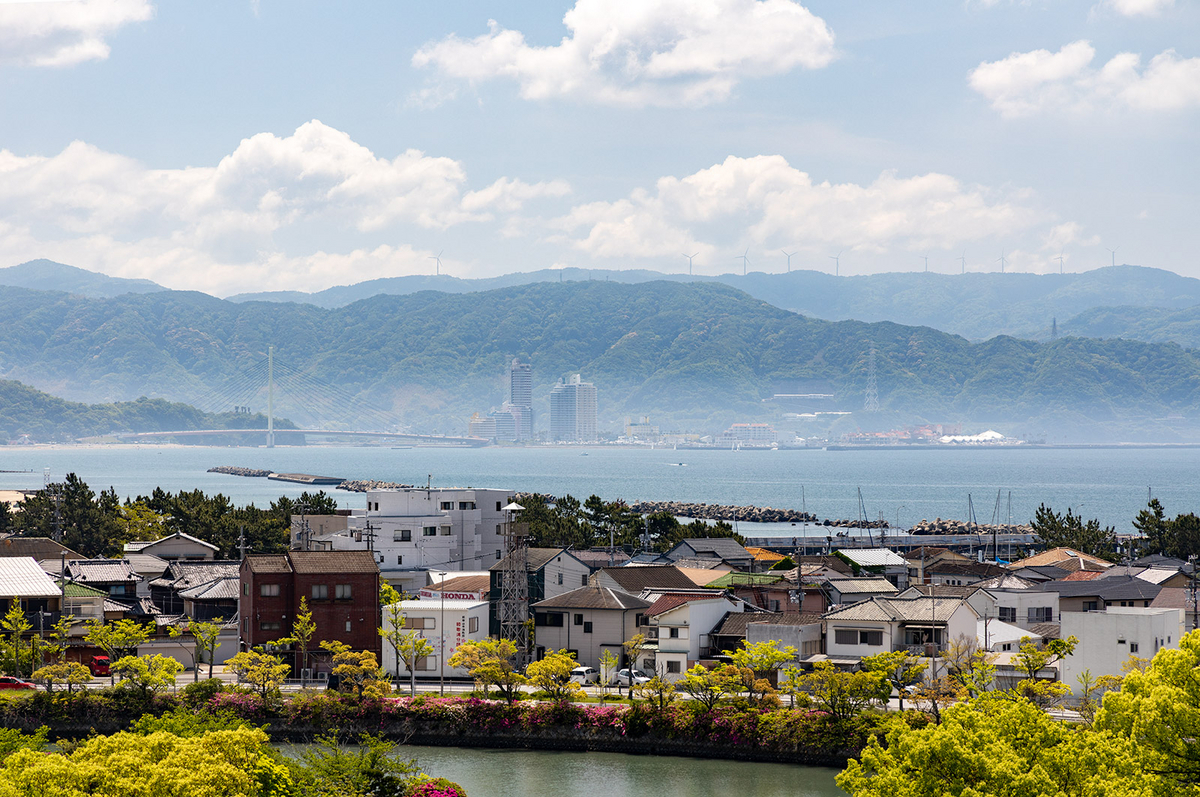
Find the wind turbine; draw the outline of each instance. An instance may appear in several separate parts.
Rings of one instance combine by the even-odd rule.
[[[783,250],[780,251],[786,256],[787,260],[787,272],[790,273],[790,258],[798,253],[788,253]]]
[[[921,256],[924,261],[924,264],[925,268],[924,269],[925,273],[928,273],[928,256],[927,254],[923,256]]]
[[[1111,249],[1106,248],[1111,253],[1112,257],[1112,266],[1115,267],[1115,254],[1119,247]]]
[[[684,257],[688,259],[689,265],[689,275],[692,275],[693,258],[699,254],[698,252],[690,255],[686,254],[683,254]]]
[[[748,264],[748,247],[743,255],[735,257],[734,260],[739,259],[743,260],[743,276],[746,276],[747,272]]]
[[[426,258],[435,260],[435,274],[440,276],[440,256],[445,249],[438,251],[437,255]]]
[[[963,250],[962,254],[959,259],[961,264],[961,273],[965,275],[965,250]]]
[[[1002,252],[1001,257],[997,260],[1001,265],[1001,273],[1003,274],[1005,271],[1005,267],[1007,260],[1004,254],[1004,250],[1002,248]]]
[[[836,256],[829,256],[829,259],[835,259],[835,276],[839,276],[840,268],[840,254],[845,250],[840,250]]]
[[[1060,251],[1060,255],[1055,258],[1059,262],[1060,266],[1060,275],[1063,274],[1063,263],[1064,259],[1063,255],[1065,252],[1065,247]]]

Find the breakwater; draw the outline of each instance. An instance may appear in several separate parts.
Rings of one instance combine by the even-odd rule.
[[[336,489],[360,493],[364,493],[370,490],[376,490],[410,488],[415,485],[376,480],[352,479],[343,481],[337,485]]]
[[[217,466],[209,468],[207,472],[214,473],[247,477],[264,478],[270,475],[272,470],[235,466]]]
[[[818,523],[815,515],[795,510],[766,507],[724,505],[670,501],[637,501],[630,505],[630,510],[643,514],[655,514],[665,512],[673,516],[709,520],[768,523]]]
[[[969,523],[958,520],[938,518],[932,522],[924,519],[914,525],[908,532],[913,535],[977,535],[997,533],[1002,534],[1034,534],[1033,528],[1028,525],[985,524]]]

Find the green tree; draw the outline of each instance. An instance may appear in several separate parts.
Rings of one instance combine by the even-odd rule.
[[[631,687],[631,695],[644,700],[661,712],[666,710],[679,696],[675,684],[661,675],[657,675],[642,683]]]
[[[101,649],[107,654],[111,663],[128,655],[136,655],[136,648],[148,640],[150,633],[149,627],[128,619],[122,619],[107,624],[100,621],[90,621],[87,625],[87,632],[84,639],[88,644]],[[115,683],[115,672],[110,666],[110,684]]]
[[[199,621],[193,620],[188,623],[188,630],[193,636],[196,651],[194,673],[194,682],[198,682],[198,676],[201,660],[206,658],[208,665],[208,678],[213,679],[214,666],[216,651],[220,646],[219,637],[223,628],[223,619],[218,617],[210,621]]]
[[[122,545],[128,542],[157,540],[167,535],[167,525],[163,517],[141,501],[127,502],[119,508],[118,527],[120,531],[119,541]]]
[[[22,658],[30,658],[28,653],[24,651],[24,638],[32,630],[32,626],[26,618],[20,599],[13,597],[8,602],[8,610],[0,621],[0,628],[7,635],[4,642],[6,654],[6,669],[12,675],[21,676],[23,671]]]
[[[142,693],[147,698],[154,693],[175,684],[176,676],[183,669],[183,665],[171,658],[156,654],[144,656],[125,656],[112,663],[111,670],[123,679],[123,684]]]
[[[620,661],[618,655],[608,648],[604,648],[599,658],[600,669],[599,684],[599,690],[602,702],[603,702],[618,669]]]
[[[922,682],[927,665],[922,659],[906,651],[893,651],[865,657],[861,660],[862,667],[869,672],[876,672],[897,692],[900,710],[903,711],[905,690]]]
[[[526,669],[526,673],[529,683],[542,691],[547,699],[556,702],[566,702],[583,691],[581,686],[571,680],[571,672],[579,663],[563,649],[557,652],[548,652],[541,660],[530,663]]]
[[[995,663],[999,654],[991,653],[980,645],[976,637],[960,635],[948,642],[943,652],[943,657],[947,667],[946,677],[952,683],[973,697],[992,689],[995,676]]]
[[[770,678],[786,664],[796,660],[796,648],[792,646],[780,647],[778,642],[773,640],[756,643],[748,643],[743,639],[743,646],[735,651],[723,651],[730,657],[734,666],[753,674],[744,680],[753,700],[756,693],[767,691],[759,688],[759,680],[763,680],[768,688],[770,683]]]
[[[1042,503],[1030,524],[1040,543],[1047,548],[1064,547],[1114,562],[1118,560],[1116,535],[1113,527],[1102,527],[1097,519],[1092,519],[1085,522],[1081,516],[1073,514],[1069,507],[1064,515],[1058,514]]]
[[[645,652],[649,647],[650,643],[645,634],[639,632],[623,643],[623,647],[627,661],[627,667],[631,670],[639,668],[639,661]],[[618,693],[620,697],[622,685],[618,682]]]
[[[506,639],[483,639],[476,642],[469,642],[459,646],[447,663],[451,667],[466,670],[476,682],[483,686],[486,698],[489,686],[494,685],[509,704],[514,703],[520,693],[520,688],[527,683],[527,679],[514,668],[514,661],[518,652],[514,642]]]
[[[44,685],[48,693],[53,691],[55,685],[65,685],[69,692],[73,692],[75,686],[86,684],[92,680],[91,671],[85,666],[75,662],[64,662],[44,666],[34,672],[31,677],[34,683],[38,683]]]
[[[730,665],[720,665],[710,669],[698,664],[687,670],[676,686],[678,689],[687,693],[707,711],[711,711],[721,700],[740,691],[743,685],[743,679],[738,667]]]
[[[874,704],[885,701],[890,694],[890,686],[879,673],[866,671],[848,672],[839,670],[830,661],[821,661],[813,664],[813,670],[801,677],[800,683],[817,707],[838,721],[850,720]]]
[[[1168,525],[1163,506],[1157,498],[1152,498],[1148,503],[1146,508],[1139,511],[1132,524],[1142,537],[1138,545],[1139,553],[1143,556],[1155,554],[1165,554],[1167,549]]]
[[[384,640],[391,644],[396,654],[396,664],[394,676],[398,682],[400,675],[400,664],[408,662],[400,656],[400,647],[406,640],[407,633],[404,629],[406,624],[406,617],[400,604],[404,600],[404,596],[388,583],[381,581],[380,590],[380,603],[382,607],[383,626],[379,628],[379,633]],[[409,668],[412,679],[410,686],[410,693],[415,693],[415,672]]]
[[[240,652],[226,662],[227,668],[237,674],[240,680],[249,684],[258,691],[264,700],[279,694],[279,690],[290,668],[279,657],[254,650]]]
[[[300,652],[301,688],[306,688],[306,674],[309,646],[316,630],[316,625],[307,601],[307,596],[301,596],[299,608],[295,618],[290,636],[287,641],[296,645]]]
[[[369,651],[355,651],[347,644],[337,641],[323,641],[320,645],[332,654],[332,672],[338,676],[342,684],[352,687],[360,699],[369,691],[376,695],[386,695],[389,690],[386,674],[379,665],[374,653]]]

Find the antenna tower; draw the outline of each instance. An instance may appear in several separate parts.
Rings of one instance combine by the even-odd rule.
[[[878,412],[879,408],[877,388],[876,365],[876,350],[873,343],[871,344],[868,361],[868,367],[864,406],[864,411],[869,412]]]
[[[514,514],[524,509],[514,502],[504,507],[507,519],[503,527],[506,547],[501,575],[502,581],[499,609],[500,637],[513,641],[517,649],[515,667],[521,671],[529,660],[529,603],[528,580],[528,523],[513,523]]]

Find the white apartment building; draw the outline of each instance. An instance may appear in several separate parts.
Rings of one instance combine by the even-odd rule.
[[[488,638],[489,603],[485,600],[448,599],[444,600],[410,600],[397,603],[404,618],[403,631],[416,631],[430,643],[434,653],[415,662],[416,678],[421,679],[445,677],[450,678],[462,678],[469,674],[464,670],[450,667],[447,663],[461,645]],[[382,666],[390,674],[397,674],[406,679],[410,674],[405,663],[398,662],[395,647],[385,638],[383,642]],[[390,610],[385,608],[383,614],[384,631],[389,634],[393,629]]]
[[[1081,688],[1077,678],[1086,668],[1094,679],[1104,675],[1123,675],[1122,667],[1131,657],[1152,658],[1161,648],[1177,648],[1184,631],[1184,610],[1169,608],[1121,607],[1109,606],[1105,611],[1063,612],[1061,616],[1061,638],[1076,637],[1079,641],[1073,654],[1063,659],[1058,665],[1062,681],[1077,694]]]
[[[351,514],[346,529],[322,535],[311,535],[308,543],[303,532],[293,523],[293,548],[304,549],[307,543],[312,550],[374,550],[382,578],[398,589],[414,595],[429,583],[428,571],[484,571],[501,559],[504,551],[503,524],[508,521],[502,508],[512,502],[512,491],[497,489],[411,487],[368,491],[365,495],[366,509]]]

